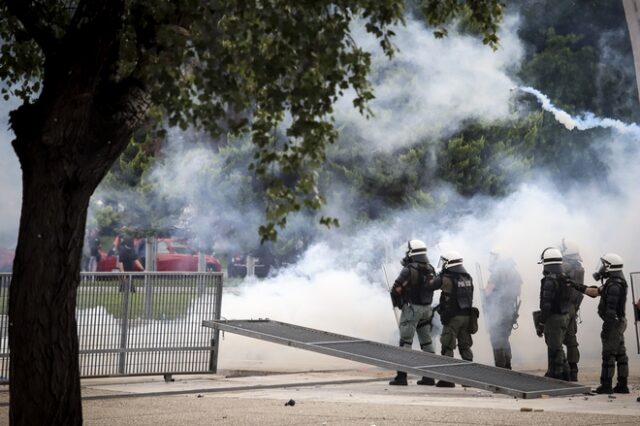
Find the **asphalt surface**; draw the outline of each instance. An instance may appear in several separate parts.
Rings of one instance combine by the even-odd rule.
[[[393,372],[369,368],[359,370],[250,375],[230,377],[224,375],[208,376],[175,376],[175,382],[166,382],[158,376],[128,378],[83,380],[83,403],[85,425],[154,425],[325,425],[452,425],[640,425],[640,381],[637,375],[631,377],[631,395],[587,395],[521,400],[476,389],[458,387],[449,389],[415,385],[415,377],[411,378],[410,385],[405,387],[391,387],[387,383]],[[8,424],[7,390],[0,388],[0,424]],[[597,383],[597,372],[583,372],[583,382],[594,387]]]

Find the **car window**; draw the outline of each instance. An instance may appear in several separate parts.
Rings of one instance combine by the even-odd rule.
[[[186,246],[182,244],[174,242],[173,242],[172,246],[173,246],[174,253],[181,254],[191,254],[192,250]]]
[[[159,241],[157,247],[157,253],[165,254],[170,253],[169,250],[168,245],[166,242],[162,241]]]

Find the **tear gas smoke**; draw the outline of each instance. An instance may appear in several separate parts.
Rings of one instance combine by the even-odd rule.
[[[377,40],[366,33],[363,25],[355,25],[353,29],[354,37],[361,46],[372,53],[372,82],[375,88],[375,98],[369,105],[374,115],[374,119],[366,119],[352,107],[353,92],[349,91],[335,104],[336,123],[343,133],[353,134],[354,139],[366,141],[367,151],[377,151],[392,152],[399,148],[411,146],[426,139],[434,140],[454,133],[465,120],[476,119],[491,121],[509,117],[510,90],[515,84],[509,74],[509,70],[517,67],[522,58],[524,50],[517,35],[518,19],[514,16],[509,16],[505,20],[500,31],[500,48],[495,52],[483,45],[479,38],[458,33],[455,29],[450,29],[449,37],[437,40],[423,22],[408,17],[406,26],[395,28],[393,42],[399,49],[392,62],[379,50]]]
[[[523,92],[532,94],[537,98],[543,109],[553,114],[555,119],[562,124],[569,130],[577,129],[580,130],[586,130],[596,128],[611,128],[622,134],[629,134],[637,138],[640,137],[640,127],[636,124],[628,124],[616,119],[606,118],[600,118],[589,112],[585,113],[581,116],[571,116],[570,114],[554,105],[549,98],[538,90],[530,87],[519,87],[518,89]]]
[[[362,200],[345,198],[342,188],[329,187],[327,212],[341,219],[344,228],[329,231],[311,226],[306,215],[292,215],[281,239],[312,235],[312,241],[297,263],[281,268],[278,275],[264,280],[246,279],[239,286],[225,291],[222,307],[225,318],[269,318],[397,345],[397,329],[381,268],[383,261],[388,264],[389,280],[395,279],[407,240],[417,238],[427,242],[429,259],[435,264],[441,251],[454,248],[463,255],[467,269],[475,277],[475,262],[487,267],[489,249],[498,243],[517,264],[524,281],[518,330],[512,332],[513,367],[546,366],[546,347],[533,330],[530,313],[537,308],[541,267],[537,263],[541,250],[565,237],[578,242],[588,273],[602,253],[613,250],[625,258],[625,273],[639,269],[640,237],[637,214],[640,209],[640,194],[636,189],[640,176],[638,145],[634,126],[601,119],[598,124],[613,130],[603,154],[610,166],[609,185],[582,185],[560,192],[558,185],[541,170],[509,196],[498,201],[484,197],[463,198],[447,187],[439,188],[433,197],[439,209],[407,208],[362,226],[349,208]],[[374,54],[373,86],[377,98],[370,104],[376,116],[367,122],[354,112],[347,95],[335,106],[338,124],[343,132],[351,132],[360,140],[370,142],[367,149],[391,151],[428,139],[446,136],[460,127],[466,119],[480,118],[487,121],[509,117],[513,83],[507,68],[518,66],[523,50],[516,34],[517,20],[508,17],[501,33],[502,47],[496,54],[473,38],[451,33],[446,40],[434,40],[430,30],[409,19],[406,28],[398,28],[396,41],[401,51],[396,61],[388,64]],[[232,168],[224,154],[195,145],[185,145],[179,132],[172,132],[163,159],[151,177],[160,192],[181,196],[189,205],[193,233],[212,237],[216,250],[230,250],[257,242],[256,229],[263,219],[261,205],[250,201],[255,194],[239,193],[248,178],[245,163]],[[221,345],[220,368],[321,369],[346,364],[334,359],[227,334]],[[600,319],[596,315],[596,302],[585,298],[578,338],[584,361],[598,364]],[[480,331],[474,337],[475,360],[492,364],[489,341],[481,312]],[[558,116],[572,128],[588,128],[596,117],[586,115],[575,119],[565,112]],[[13,216],[0,210],[4,222],[17,226],[19,195]],[[2,179],[1,192],[13,194],[7,183],[19,187],[19,178]],[[630,354],[634,338],[630,327],[626,334]],[[522,88],[526,92],[548,99],[534,89]],[[632,371],[637,367],[637,358],[631,357]],[[542,107],[555,108],[549,101]]]

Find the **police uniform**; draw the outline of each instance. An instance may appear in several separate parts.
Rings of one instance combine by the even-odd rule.
[[[566,347],[566,355],[568,364],[570,371],[570,381],[578,381],[578,364],[580,360],[580,355],[577,338],[577,322],[578,314],[584,295],[576,289],[570,290],[569,320],[565,337],[563,343]],[[563,273],[577,285],[584,285],[584,269],[579,258],[571,256],[563,256]]]
[[[602,348],[602,361],[600,385],[595,391],[600,394],[621,393],[629,393],[627,382],[628,376],[628,359],[624,339],[624,334],[627,324],[625,313],[625,308],[628,286],[622,271],[623,263],[622,258],[614,253],[608,253],[600,257],[601,267],[593,276],[595,280],[607,279],[600,288],[592,286],[592,290],[597,288],[597,294],[601,297],[598,307],[598,314],[603,321],[601,336]],[[578,284],[574,284],[575,289],[585,294],[588,287]],[[612,389],[612,381],[615,374],[616,366],[618,371],[617,385]],[[591,298],[597,295],[590,294]]]
[[[490,339],[493,350],[495,366],[503,368],[511,369],[511,348],[509,340],[513,327],[517,320],[519,304],[518,300],[522,283],[522,279],[515,266],[515,262],[509,258],[499,258],[490,265],[490,275],[487,289],[491,292],[485,292],[484,303],[486,322],[489,329]]]
[[[399,301],[396,305],[401,308],[401,315],[399,321],[400,347],[412,347],[414,335],[417,333],[421,349],[426,352],[434,353],[434,349],[431,336],[431,324],[433,316],[433,311],[431,305],[433,297],[433,291],[426,286],[433,280],[435,273],[433,266],[429,264],[426,254],[419,254],[408,258],[401,272],[395,281],[392,290],[392,297]],[[391,385],[406,385],[406,372],[398,372],[396,378],[391,381]],[[417,384],[431,385],[435,383],[432,378],[423,377]]]
[[[572,289],[562,273],[561,258],[560,263],[545,265],[541,282],[540,297],[540,320],[544,325],[544,336],[548,354],[548,367],[546,376],[564,380],[569,380],[569,368],[563,346],[569,323],[570,298]]]
[[[473,297],[473,282],[460,260],[460,264],[450,267],[444,267],[441,273],[436,276],[430,287],[434,290],[441,290],[440,302],[438,310],[443,327],[440,339],[441,347],[441,355],[453,357],[456,345],[463,360],[473,361],[473,353],[471,349],[473,342],[471,334],[477,331],[477,322],[472,305]],[[443,387],[454,387],[453,383],[440,380],[436,386]]]
[[[628,370],[628,359],[623,335],[627,325],[625,314],[625,307],[627,291],[627,284],[622,271],[610,272],[606,281],[600,290],[601,299],[598,306],[598,313],[603,321],[601,336],[602,346],[602,354],[601,385],[596,391],[600,393],[611,393],[611,391],[621,393],[630,393],[627,386]],[[617,386],[611,390],[612,381],[617,366]]]

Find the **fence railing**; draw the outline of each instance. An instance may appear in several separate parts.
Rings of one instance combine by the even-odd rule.
[[[150,272],[116,273],[81,273],[81,282],[78,288],[76,315],[78,325],[80,373],[82,377],[130,375],[194,373],[217,372],[218,332],[201,326],[203,319],[220,318],[222,290],[222,273],[192,272]],[[8,312],[8,294],[11,274],[0,274],[0,380],[5,381],[9,380]]]

